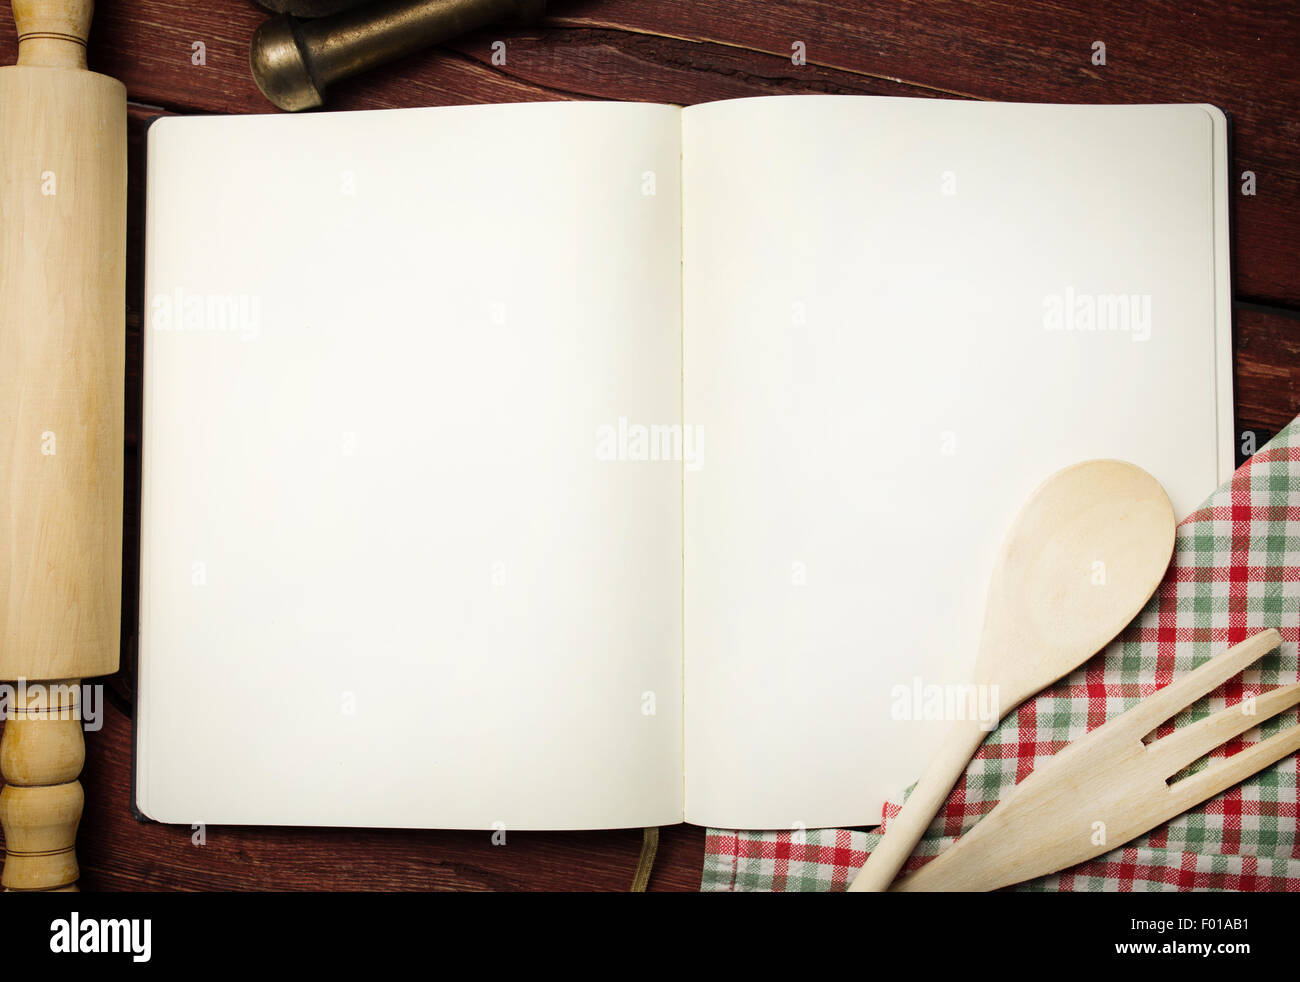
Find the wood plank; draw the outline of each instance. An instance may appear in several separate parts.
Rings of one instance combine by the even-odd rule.
[[[1084,12],[1059,2],[1026,9],[1011,3],[906,2],[869,8],[848,1],[756,4],[733,0],[648,5],[622,0],[553,3],[551,18],[536,28],[482,32],[339,86],[331,94],[330,107],[342,109],[576,98],[608,98],[685,104],[752,95],[825,92],[1071,102],[1209,101],[1234,114],[1237,166],[1258,173],[1259,195],[1234,198],[1234,280],[1239,297],[1300,307],[1294,245],[1300,232],[1300,79],[1289,61],[1300,48],[1300,10],[1294,3],[1101,3]],[[104,732],[88,734],[87,805],[80,843],[87,889],[626,889],[639,849],[639,832],[511,834],[506,847],[493,847],[481,833],[316,829],[209,829],[207,846],[192,846],[189,829],[136,823],[129,806],[131,725],[123,710],[110,708]],[[92,35],[91,66],[126,81],[133,100],[187,112],[274,112],[256,90],[247,71],[247,41],[265,13],[246,2],[194,6],[174,0],[123,0],[99,6]],[[137,103],[131,112],[123,670],[106,682],[124,710],[133,704],[138,557],[144,126],[159,111]],[[1271,434],[1300,412],[1300,332],[1294,315],[1247,304],[1235,310],[1237,427]],[[703,830],[684,826],[665,830],[651,889],[699,889]],[[0,16],[0,63],[12,63],[16,49],[12,22]],[[1108,43],[1108,65],[1093,67],[1086,58],[1093,39]],[[809,65],[794,66],[787,55],[794,39],[807,42]],[[490,65],[490,43],[507,40],[507,65]],[[191,63],[193,41],[206,45],[206,65]]]
[[[1234,348],[1236,356],[1236,375],[1234,388],[1237,432],[1250,430],[1258,434],[1275,434],[1300,413],[1300,320],[1294,312],[1281,312],[1239,304],[1234,311]]]

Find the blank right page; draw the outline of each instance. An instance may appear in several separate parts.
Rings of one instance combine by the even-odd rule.
[[[852,97],[782,97],[715,103],[683,111],[684,421],[701,428],[703,453],[684,478],[686,818],[691,823],[737,828],[791,828],[873,824],[919,775],[950,722],[936,704],[970,679],[994,555],[1017,510],[1041,479],[1069,463],[1100,456],[1132,460],[1163,482],[1181,519],[1232,470],[1224,119],[1207,106],[1071,107]]]

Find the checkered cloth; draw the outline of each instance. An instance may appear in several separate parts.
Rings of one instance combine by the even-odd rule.
[[[1179,526],[1173,562],[1154,598],[1116,640],[1079,670],[1018,708],[987,738],[904,870],[914,870],[944,849],[994,807],[1005,792],[1060,749],[1229,646],[1268,626],[1280,629],[1283,646],[1164,726],[1166,732],[1268,688],[1297,681],[1300,671],[1300,420],[1299,416]],[[1017,886],[1030,891],[1167,891],[1190,890],[1300,891],[1300,798],[1295,754],[1144,836],[1082,865]],[[874,846],[880,834],[839,828],[796,832],[738,832],[708,829],[702,887],[706,891],[843,891]],[[1227,756],[1298,721],[1294,708],[1216,750],[1212,757]],[[902,806],[885,805],[883,829]]]

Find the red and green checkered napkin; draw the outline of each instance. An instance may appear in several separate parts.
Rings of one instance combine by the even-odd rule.
[[[1172,722],[1178,727],[1268,688],[1297,681],[1300,632],[1300,416],[1179,525],[1173,562],[1154,598],[1116,640],[1077,671],[1018,708],[986,740],[906,866],[915,870],[945,848],[995,806],[1005,792],[1061,748],[1231,645],[1264,628],[1279,628],[1284,644]],[[1300,891],[1300,798],[1295,754],[1144,836],[1079,866],[1016,887],[1034,891],[1151,891],[1200,890]],[[706,891],[843,891],[876,842],[880,834],[838,828],[798,832],[738,832],[708,829],[702,887]],[[1219,748],[1212,756],[1226,756],[1298,721],[1294,708]],[[885,825],[901,806],[889,802],[884,809]]]

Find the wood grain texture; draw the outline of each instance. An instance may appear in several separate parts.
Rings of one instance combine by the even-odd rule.
[[[121,82],[86,70],[86,35],[91,19],[91,0],[13,0],[18,63],[0,68],[0,535],[6,557],[0,565],[0,680],[16,684],[15,715],[0,739],[0,819],[7,845],[0,884],[12,890],[69,890],[79,877],[74,844],[84,796],[76,779],[84,756],[75,706],[78,679],[116,672],[119,666],[124,446],[124,305],[127,167],[126,91]]]
[[[916,0],[886,4],[825,0],[754,3],[740,0],[645,4],[627,0],[554,0],[543,24],[482,32],[330,88],[329,107],[347,109],[581,98],[691,103],[743,96],[794,93],[849,93],[1053,102],[1212,102],[1230,113],[1234,124],[1234,176],[1253,169],[1259,186],[1254,198],[1234,193],[1233,227],[1235,311],[1237,429],[1273,434],[1300,412],[1300,283],[1295,244],[1300,238],[1300,80],[1293,58],[1300,47],[1300,6],[1289,0],[1069,4]],[[506,847],[492,847],[480,833],[295,829],[209,829],[207,846],[191,846],[189,830],[137,824],[130,814],[130,708],[134,691],[138,547],[143,129],[158,112],[275,112],[253,85],[247,66],[247,40],[266,14],[247,0],[116,0],[98,7],[91,37],[89,66],[126,82],[131,106],[122,670],[108,682],[114,697],[103,732],[88,735],[84,776],[87,804],[80,841],[83,889],[627,889],[636,864],[640,832],[514,834]],[[702,829],[665,829],[650,889],[698,890],[703,849]],[[13,26],[0,17],[0,64],[13,62]],[[807,44],[808,65],[794,66],[788,56],[796,39]],[[490,65],[491,42],[507,41],[507,65]],[[1095,39],[1107,44],[1107,66],[1093,66],[1089,59]],[[194,42],[203,43],[205,65],[193,64]]]
[[[24,64],[0,68],[0,385],[0,538],[7,556],[0,568],[0,680],[77,678],[117,671],[121,600],[120,581],[124,380],[123,306],[126,169],[126,95],[120,83],[75,65],[85,49],[71,41],[38,37],[23,44]],[[53,18],[48,27],[63,28],[64,20]]]

